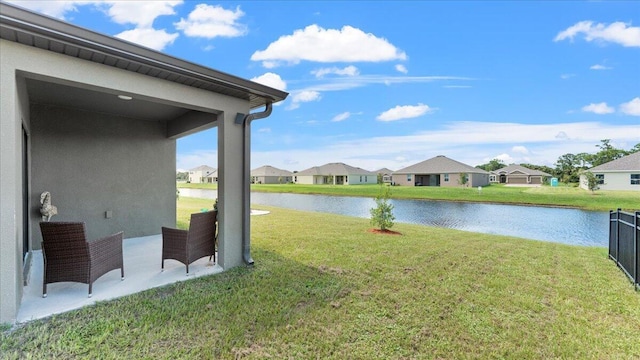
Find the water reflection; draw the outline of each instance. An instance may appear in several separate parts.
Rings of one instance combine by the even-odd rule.
[[[553,242],[589,246],[608,246],[608,228],[609,224],[607,212],[557,208],[473,203],[418,200],[389,200],[394,206],[394,214],[397,222],[411,223],[484,233],[506,235]],[[315,195],[251,192],[251,204],[265,205],[309,211],[325,212],[364,218],[370,218],[370,209],[376,205],[373,198]],[[179,189],[182,196],[216,199],[217,194],[216,190],[188,189]]]

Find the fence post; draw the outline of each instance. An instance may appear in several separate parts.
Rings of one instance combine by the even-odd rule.
[[[612,238],[613,222],[612,220],[613,210],[609,210],[609,231],[608,235],[609,241],[609,251],[608,249],[609,257],[610,259],[615,260],[615,258],[613,255],[613,245]]]
[[[616,214],[616,229],[615,233],[616,243],[616,263],[619,267],[620,266],[619,257],[620,259],[619,248],[619,242],[620,234],[619,236],[620,230],[620,216],[621,208],[618,208]]]
[[[634,260],[634,278],[636,286],[640,286],[640,274],[638,273],[639,261],[640,261],[639,257],[640,250],[639,245],[640,238],[639,234],[640,232],[638,220],[640,217],[640,211],[636,211],[634,215],[634,255],[635,253]]]

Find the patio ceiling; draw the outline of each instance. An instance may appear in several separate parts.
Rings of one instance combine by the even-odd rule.
[[[92,90],[50,82],[32,79],[26,79],[27,89],[31,103],[34,103],[108,114],[141,120],[168,122],[185,114],[191,110],[185,108],[141,99],[134,97],[130,100],[124,100],[117,98],[119,94]]]

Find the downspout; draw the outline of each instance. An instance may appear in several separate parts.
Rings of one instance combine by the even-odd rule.
[[[264,111],[256,113],[245,114],[237,113],[235,121],[236,124],[242,125],[243,129],[243,174],[242,179],[243,183],[242,202],[243,223],[242,236],[243,260],[249,266],[254,264],[250,251],[250,159],[251,155],[250,126],[252,121],[270,116],[272,109],[272,104],[270,101],[266,103],[266,107]]]

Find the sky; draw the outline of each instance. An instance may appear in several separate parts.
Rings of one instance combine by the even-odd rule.
[[[506,164],[525,163],[554,167],[561,154],[596,153],[601,140],[609,138],[614,147],[629,150],[640,141],[640,2],[636,1],[569,1],[7,1],[15,4],[95,31],[142,45],[176,57],[289,92],[287,99],[274,105],[272,116],[252,122],[251,169],[266,165],[295,172],[338,161],[372,171],[385,167],[395,171],[441,154],[475,167],[496,158]],[[202,165],[217,167],[217,132],[215,128],[177,140],[177,170],[186,170]]]

